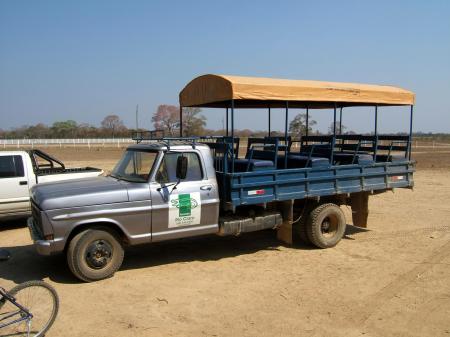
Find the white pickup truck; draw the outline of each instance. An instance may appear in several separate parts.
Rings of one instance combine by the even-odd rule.
[[[104,172],[100,169],[90,167],[76,168],[66,168],[62,162],[46,153],[39,150],[32,150],[28,151],[0,151],[0,221],[14,218],[27,217],[31,215],[30,194],[30,188],[36,184],[66,180],[100,176]]]

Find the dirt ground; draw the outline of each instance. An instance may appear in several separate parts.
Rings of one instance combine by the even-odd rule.
[[[70,273],[62,256],[48,258],[39,256],[35,253],[27,230],[21,222],[2,224],[0,231],[0,247],[7,247],[13,255],[9,261],[0,263],[0,285],[9,288],[21,282],[33,279],[45,279],[57,289],[61,302],[60,312],[49,336],[251,336],[450,336],[450,153],[433,153],[424,151],[414,154],[418,162],[415,190],[399,190],[371,197],[368,231],[351,226],[351,212],[344,208],[349,224],[345,238],[334,248],[325,250],[284,246],[277,241],[273,231],[258,232],[236,237],[207,237],[127,249],[123,266],[112,279],[88,284],[78,282]],[[92,150],[74,148],[49,151],[72,165],[88,165],[111,169],[120,154],[120,149],[108,148]]]

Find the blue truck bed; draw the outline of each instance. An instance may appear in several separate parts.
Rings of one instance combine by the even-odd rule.
[[[225,205],[231,208],[241,205],[259,204],[274,201],[280,201],[292,199],[301,199],[367,191],[381,191],[396,188],[410,188],[414,185],[413,176],[415,169],[415,162],[406,160],[396,162],[374,163],[367,165],[338,165],[320,168],[279,169],[259,171],[226,173],[217,172],[218,179],[223,200]]]

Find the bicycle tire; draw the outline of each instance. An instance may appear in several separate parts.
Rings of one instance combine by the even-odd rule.
[[[44,281],[36,280],[22,283],[11,289],[8,293],[14,297],[18,303],[27,309],[32,315],[30,336],[37,337],[43,337],[53,324],[59,311],[59,298],[55,289]],[[41,319],[41,317],[46,311],[50,311],[48,318]],[[45,301],[39,298],[39,291],[46,295],[44,297]],[[44,307],[49,303],[50,310]],[[15,328],[19,329],[21,325],[17,324]],[[2,305],[4,306],[9,302],[7,301]],[[24,336],[28,335],[24,331]],[[32,301],[36,299],[36,303]],[[18,329],[17,333],[21,333]],[[43,320],[42,324],[39,323]]]

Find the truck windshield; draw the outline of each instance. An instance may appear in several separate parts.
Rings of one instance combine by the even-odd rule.
[[[115,178],[132,182],[147,182],[153,165],[158,153],[156,152],[141,151],[127,150],[123,156],[119,161],[113,170],[111,176]]]

